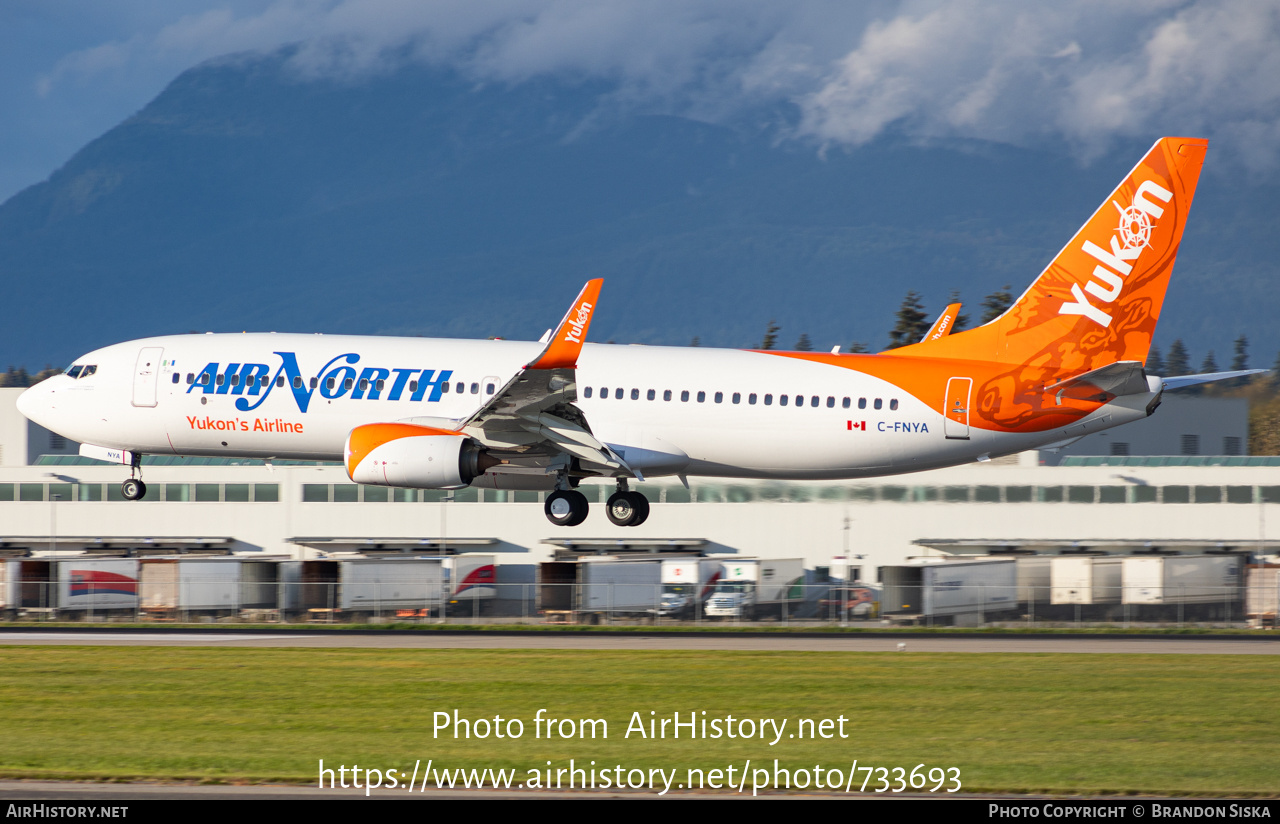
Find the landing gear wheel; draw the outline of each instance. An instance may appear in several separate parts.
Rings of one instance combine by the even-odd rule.
[[[146,485],[141,480],[132,478],[122,482],[121,489],[123,497],[128,500],[140,500],[146,495]]]
[[[548,495],[544,507],[544,511],[548,519],[553,525],[568,527],[576,526],[582,523],[589,513],[589,506],[584,494],[575,490],[558,490]]]
[[[618,526],[637,526],[641,524],[647,519],[650,509],[648,500],[640,493],[631,491],[625,492],[620,491],[614,493],[607,501],[607,517],[614,524]]]

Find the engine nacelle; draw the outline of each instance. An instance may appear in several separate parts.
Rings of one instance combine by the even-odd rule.
[[[349,433],[345,448],[345,464],[351,481],[362,484],[431,489],[448,489],[468,486],[471,480],[499,461],[488,456],[474,440],[457,432],[410,424],[396,423],[381,423],[358,426]]]

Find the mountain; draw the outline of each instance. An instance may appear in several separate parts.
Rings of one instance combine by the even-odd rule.
[[[517,84],[478,83],[447,69],[413,66],[358,82],[296,77],[282,55],[215,60],[182,74],[144,109],[88,145],[48,179],[0,204],[0,268],[8,309],[0,336],[0,364],[64,363],[91,348],[135,337],[192,331],[265,330],[533,339],[554,323],[586,278],[606,278],[592,339],[661,344],[755,346],[775,317],[787,348],[804,332],[819,349],[858,340],[881,348],[904,294],[914,288],[936,313],[957,288],[975,318],[981,298],[1008,283],[1018,292],[1030,282],[1155,139],[1137,141],[1084,168],[1063,155],[975,143],[922,146],[891,136],[852,151],[787,138],[787,112],[752,112],[727,125],[625,109],[613,85],[542,78]],[[1212,147],[1156,344],[1183,337],[1196,363],[1210,347],[1224,360],[1236,335],[1249,335],[1255,362],[1268,366],[1280,342],[1272,320],[1280,256],[1275,217],[1280,189],[1212,173]]]

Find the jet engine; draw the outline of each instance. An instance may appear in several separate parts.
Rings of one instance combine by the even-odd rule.
[[[431,489],[465,488],[488,468],[499,463],[472,439],[457,432],[404,423],[379,423],[358,426],[349,433],[345,447],[345,464],[351,481],[362,484]]]

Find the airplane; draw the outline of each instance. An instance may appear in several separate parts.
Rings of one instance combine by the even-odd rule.
[[[1207,140],[1168,137],[1155,144],[1024,293],[999,317],[975,329],[951,331],[960,306],[949,306],[921,342],[875,355],[586,344],[603,280],[589,280],[556,328],[537,342],[277,334],[198,334],[147,338],[97,349],[19,396],[18,408],[27,418],[82,445],[81,454],[130,466],[123,497],[137,501],[146,495],[140,464],[142,454],[343,461],[353,483],[426,489],[485,488],[547,491],[544,512],[554,526],[576,527],[587,518],[590,505],[578,487],[586,479],[605,479],[616,485],[604,511],[617,526],[639,526],[649,515],[649,501],[628,482],[661,476],[793,480],[850,479],[935,469],[1058,444],[1152,415],[1168,389],[1265,371],[1249,370],[1170,378],[1145,374],[1144,367],[1207,148]]]

